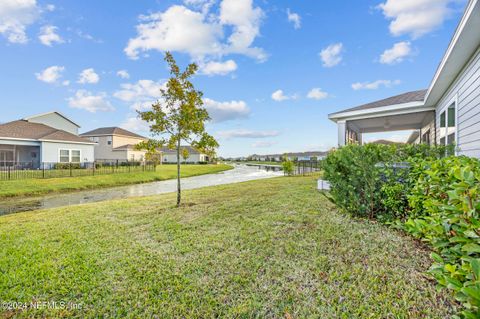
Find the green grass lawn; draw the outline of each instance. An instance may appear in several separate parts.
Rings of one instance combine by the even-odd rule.
[[[0,198],[19,196],[37,195],[55,192],[64,192],[80,190],[125,185],[158,181],[176,178],[176,165],[158,165],[156,172],[146,172],[124,173],[105,175],[58,178],[40,179],[15,180],[11,181],[0,181]],[[227,170],[233,167],[222,163],[218,165],[183,165],[181,171],[182,177],[186,177],[218,172]]]
[[[429,253],[412,239],[382,225],[352,218],[337,212],[334,206],[315,190],[315,179],[311,177],[279,178],[186,191],[184,207],[175,208],[175,194],[123,200],[0,216],[0,301],[69,302],[82,305],[80,310],[2,310],[5,317],[83,317],[176,318],[447,318],[454,312],[454,304],[449,296],[436,291],[434,284],[424,273],[430,264]]]

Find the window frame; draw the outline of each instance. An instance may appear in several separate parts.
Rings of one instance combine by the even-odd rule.
[[[70,162],[73,163],[81,163],[82,161],[82,151],[79,149],[71,149],[70,152]],[[79,154],[78,157],[79,161],[77,162],[73,162],[73,152],[76,152],[77,150]]]
[[[70,149],[69,149],[62,148],[58,150],[58,163],[70,163]],[[64,151],[68,152],[67,158],[68,157],[67,161],[62,161],[62,157],[65,157],[65,155],[62,156],[62,151]]]
[[[442,146],[448,146],[448,135],[455,134],[454,140],[455,146],[455,155],[458,155],[458,94],[456,94],[443,108],[439,110],[439,118],[438,116],[439,126],[438,143]],[[454,126],[452,127],[449,126],[449,110],[452,106],[455,112],[454,119]],[[442,114],[445,114],[445,127],[440,126]],[[443,138],[445,140],[441,143]]]
[[[58,149],[58,163],[81,163],[82,161],[82,153],[81,149],[73,149],[62,148]],[[74,162],[72,161],[73,157],[73,153],[74,151],[78,151],[79,152],[79,156],[78,157],[79,161],[78,162]],[[61,160],[62,157],[66,157],[61,155],[62,151],[67,151],[68,153],[68,161],[65,162]]]

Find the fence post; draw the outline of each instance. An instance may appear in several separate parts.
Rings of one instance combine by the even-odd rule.
[[[93,163],[93,168],[92,172],[93,176],[95,176],[96,164],[95,160]]]
[[[72,163],[69,163],[70,177],[72,177]]]
[[[8,167],[8,180],[12,179],[11,178],[11,171],[10,166],[6,166]]]
[[[42,167],[42,178],[45,179],[45,163],[43,162],[41,163]]]

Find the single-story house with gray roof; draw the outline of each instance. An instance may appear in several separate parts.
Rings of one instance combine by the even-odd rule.
[[[0,167],[11,166],[18,166],[34,168],[39,168],[41,163],[81,163],[94,161],[94,143],[87,139],[83,138],[78,135],[78,130],[80,126],[65,116],[58,112],[48,112],[50,113],[41,114],[2,124],[0,124]]]
[[[408,141],[440,145],[456,144],[456,154],[480,158],[480,0],[469,0],[463,16],[430,84],[428,89],[405,93],[377,101],[330,114],[329,118],[337,124],[338,134],[338,143],[340,147],[349,143],[362,143],[362,134],[367,133],[406,130],[416,130]]]

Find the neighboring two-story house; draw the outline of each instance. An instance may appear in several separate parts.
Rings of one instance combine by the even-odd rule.
[[[148,140],[147,138],[119,127],[103,127],[81,134],[82,137],[87,138],[96,144],[95,149],[95,160],[102,161],[143,161],[145,158],[146,151],[140,150],[136,150],[135,147],[138,143]]]

